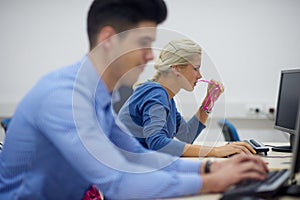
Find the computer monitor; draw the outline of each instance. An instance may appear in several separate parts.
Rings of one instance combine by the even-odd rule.
[[[280,77],[279,89],[277,101],[276,113],[275,120],[275,124],[274,128],[285,132],[290,134],[290,146],[281,146],[272,148],[273,151],[288,152],[292,152],[292,148],[295,135],[297,119],[298,105],[300,94],[300,69],[294,69],[290,70],[282,70]]]
[[[300,172],[300,100],[298,105],[299,105],[298,113],[297,117],[298,116],[296,124],[297,124],[296,128],[295,137],[293,148],[293,154],[291,170],[291,174],[293,177],[291,178],[295,178],[294,176],[298,173]]]
[[[299,197],[300,195],[300,187],[299,183],[297,184],[296,174],[300,172],[300,100],[299,102],[298,112],[297,116],[298,116],[296,121],[295,138],[292,153],[293,153],[292,158],[292,164],[290,170],[290,184],[289,184],[282,190],[284,195],[295,196]]]

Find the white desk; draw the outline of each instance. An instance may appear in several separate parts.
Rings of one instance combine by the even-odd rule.
[[[261,155],[262,159],[268,163],[268,166],[270,170],[284,169],[287,168],[289,169],[291,165],[291,161],[292,157],[291,153],[287,153],[275,152],[271,150],[271,147],[269,152],[268,152],[267,156],[263,155]],[[167,199],[170,200],[219,200],[222,196],[222,194],[206,194],[204,195],[200,195],[187,197],[175,198]],[[299,196],[298,198],[294,197],[281,197],[278,199],[283,200],[292,200],[297,199],[299,200]],[[269,145],[278,146],[287,145],[287,143],[264,143]],[[201,160],[210,159],[208,158],[183,158],[185,159],[198,161]],[[215,158],[213,159],[219,160],[228,159],[226,158]],[[300,175],[296,178],[300,181]]]

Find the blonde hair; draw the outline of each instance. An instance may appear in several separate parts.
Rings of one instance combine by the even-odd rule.
[[[177,40],[173,40],[168,43],[163,49],[160,53],[159,56],[156,61],[154,67],[156,69],[156,73],[152,79],[150,80],[155,81],[157,81],[161,75],[166,74],[168,74],[171,70],[171,66],[174,65],[188,65],[191,60],[197,55],[201,55],[201,47],[196,43],[191,40],[187,39],[181,39]]]

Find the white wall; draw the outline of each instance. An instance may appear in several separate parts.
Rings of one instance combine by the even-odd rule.
[[[276,104],[277,91],[280,72],[281,69],[300,68],[300,28],[299,24],[300,14],[300,1],[294,0],[192,0],[185,1],[178,0],[168,0],[169,16],[164,26],[184,33],[199,42],[207,53],[215,65],[221,77],[226,88],[225,98],[226,100],[226,115],[234,117],[244,117],[247,110],[248,106],[260,106],[265,109]]]
[[[233,117],[244,117],[249,106],[259,106],[268,108],[275,105],[280,69],[300,68],[300,28],[299,24],[300,14],[300,1],[295,0],[171,0],[166,0],[169,12],[168,19],[161,27],[179,33],[196,41],[202,46],[206,54],[202,65],[203,75],[207,78],[221,79],[227,89],[220,102],[226,109],[226,115]],[[69,64],[78,60],[87,52],[88,48],[86,29],[86,13],[92,0],[64,0],[60,1],[30,0],[23,1],[19,0],[0,0],[0,7],[0,91],[0,116],[11,115],[22,97],[42,75],[61,66]],[[197,88],[194,94],[185,94],[180,98],[181,106],[185,110],[184,115],[190,116],[196,106],[191,99],[201,100],[200,96],[204,91]],[[206,74],[211,66],[215,67],[215,76]],[[151,77],[153,72],[149,68],[142,77]]]
[[[30,88],[31,88],[40,77],[46,73],[62,66],[70,64],[80,59],[88,50],[88,43],[86,31],[86,17],[88,8],[93,0],[78,0],[74,1],[70,0],[54,0],[50,1],[42,0],[0,0],[0,85],[0,116],[12,115],[16,105]]]

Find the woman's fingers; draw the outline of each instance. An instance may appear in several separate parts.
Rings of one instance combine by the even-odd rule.
[[[218,157],[222,157],[231,156],[231,155],[244,153],[245,154],[252,155],[252,153],[244,147],[241,147],[237,145],[228,144],[230,145],[221,146],[219,147],[215,147],[215,153],[216,151],[215,156]]]
[[[232,142],[234,143],[230,143],[238,147],[241,147],[242,149],[242,146],[244,150],[245,148],[252,153],[255,154],[257,153],[253,148],[251,145],[246,142]]]
[[[211,89],[219,88],[220,93],[223,93],[224,91],[224,85],[220,82],[213,80],[211,80],[211,83],[213,84],[208,85],[212,88]]]
[[[252,155],[255,151],[253,148],[254,152],[251,151],[252,146],[251,148],[250,146],[250,149],[246,148],[248,147],[243,144],[234,142],[232,143],[231,143],[227,145],[225,146],[227,146],[234,149],[236,152],[237,153],[244,153],[248,155]]]

